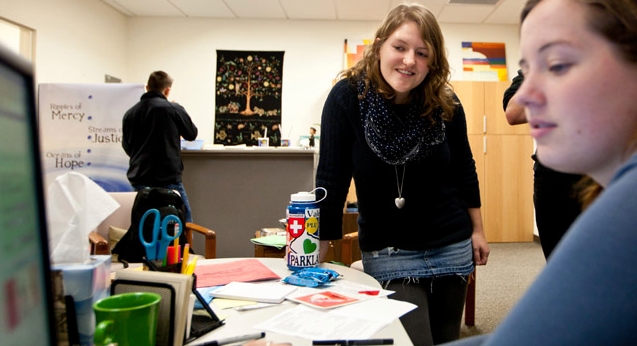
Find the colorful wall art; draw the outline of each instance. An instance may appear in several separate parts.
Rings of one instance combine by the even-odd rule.
[[[283,52],[251,51],[229,51],[217,50],[217,60],[215,94],[215,121],[214,144],[259,146],[259,139],[268,138],[269,146],[281,146],[281,111]]]
[[[371,44],[371,39],[359,39],[355,40],[349,39],[344,39],[344,59],[343,68],[347,69],[355,65],[355,63],[362,59],[364,50],[367,45]]]
[[[463,80],[486,81],[508,81],[506,61],[505,43],[475,42],[462,42]]]

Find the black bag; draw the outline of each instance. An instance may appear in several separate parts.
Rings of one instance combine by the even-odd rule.
[[[142,257],[146,257],[146,250],[139,237],[139,224],[144,213],[150,209],[157,209],[162,220],[169,215],[176,215],[181,221],[185,228],[185,217],[186,211],[184,203],[181,197],[175,190],[155,187],[153,188],[145,188],[138,191],[131,212],[131,224],[127,232],[116,245],[112,251],[114,254],[118,254],[119,261],[132,262],[142,262]],[[152,237],[154,217],[147,216],[143,229],[144,239],[148,242]],[[186,244],[186,237],[183,229],[179,239],[180,244]],[[174,234],[173,225],[169,225],[168,234]]]

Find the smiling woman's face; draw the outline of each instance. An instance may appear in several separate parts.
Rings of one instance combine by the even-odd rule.
[[[538,159],[545,165],[559,171],[588,174],[601,184],[606,185],[618,167],[627,159],[625,149],[637,130],[637,65],[626,62],[621,56],[614,45],[598,34],[591,31],[587,23],[587,6],[575,0],[543,0],[531,11],[522,24],[520,45],[522,58],[520,63],[526,79],[516,94],[517,101],[526,107],[527,118],[531,127],[531,135],[536,139]]]
[[[396,29],[381,46],[379,51],[380,67],[381,73],[386,82],[395,90],[396,94],[395,103],[404,103],[408,101],[409,92],[420,84],[425,78],[429,72],[430,54],[428,47],[421,38],[419,30],[415,22],[407,21]]]

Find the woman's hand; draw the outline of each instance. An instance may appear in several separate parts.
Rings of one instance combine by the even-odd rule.
[[[473,257],[475,265],[487,265],[488,257],[490,252],[486,238],[483,231],[479,232],[473,232],[471,239],[472,239]]]
[[[468,212],[472,222],[473,228],[473,232],[471,237],[472,243],[474,265],[487,265],[488,257],[490,252],[486,238],[483,228],[483,226],[480,208],[469,208]]]

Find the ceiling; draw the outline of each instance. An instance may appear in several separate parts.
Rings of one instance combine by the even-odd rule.
[[[407,1],[401,0],[100,0],[127,16],[132,17],[180,17],[248,20],[253,19],[323,20],[376,21],[380,22],[391,8]],[[429,7],[441,23],[502,24],[518,24],[520,12],[526,0],[411,0]]]

